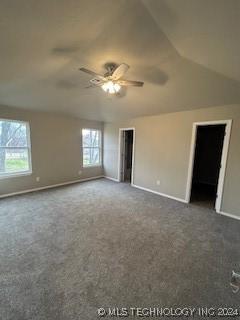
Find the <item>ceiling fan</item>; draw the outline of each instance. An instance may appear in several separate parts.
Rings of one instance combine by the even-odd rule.
[[[86,88],[95,87],[101,87],[104,91],[109,93],[112,94],[119,92],[121,88],[121,86],[131,86],[142,87],[144,83],[144,82],[139,81],[135,81],[122,79],[122,78],[125,74],[129,68],[129,65],[123,63],[117,66],[115,64],[111,64],[107,65],[107,71],[104,75],[100,75],[90,70],[83,67],[78,70],[80,70],[84,72],[94,76],[94,78],[90,80],[91,85]]]

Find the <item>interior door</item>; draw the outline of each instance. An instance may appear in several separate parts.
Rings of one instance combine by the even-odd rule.
[[[125,131],[122,131],[121,136],[121,162],[120,177],[120,181],[124,181],[125,171],[125,135],[126,137]]]

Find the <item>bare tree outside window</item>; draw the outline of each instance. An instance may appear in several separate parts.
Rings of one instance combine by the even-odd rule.
[[[26,122],[15,121],[7,120],[0,119],[0,176],[10,175],[14,173],[22,172],[26,172],[30,171],[30,150],[28,133],[28,126]]]
[[[82,136],[83,156],[83,166],[97,166],[101,164],[101,133],[99,130],[91,129],[83,129],[82,132]]]

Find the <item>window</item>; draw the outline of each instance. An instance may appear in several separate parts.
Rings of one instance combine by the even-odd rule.
[[[29,124],[25,122],[19,121],[8,120],[0,119],[0,177],[7,177],[14,176],[20,174],[27,173],[31,173],[31,152],[30,145]]]
[[[100,166],[101,164],[101,132],[100,130],[90,129],[83,129],[82,132],[82,137],[83,157],[83,167],[94,166]]]

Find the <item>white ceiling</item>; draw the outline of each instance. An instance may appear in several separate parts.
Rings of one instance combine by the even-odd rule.
[[[147,0],[143,0],[145,5],[159,26],[173,44],[179,53],[181,55],[213,70],[236,80],[240,82],[240,0],[168,0],[164,1]]]
[[[0,0],[0,104],[22,108],[65,113],[84,118],[107,121],[111,121],[147,115],[230,104],[240,103],[240,45],[239,41],[240,19],[240,1],[236,0],[120,0],[116,1],[110,0],[40,0]],[[106,62],[126,63],[131,65],[126,78],[133,80],[141,80],[145,82],[144,88],[132,87],[122,91],[120,96],[109,96],[99,88],[85,89],[91,77],[77,70],[82,66],[103,73]]]

